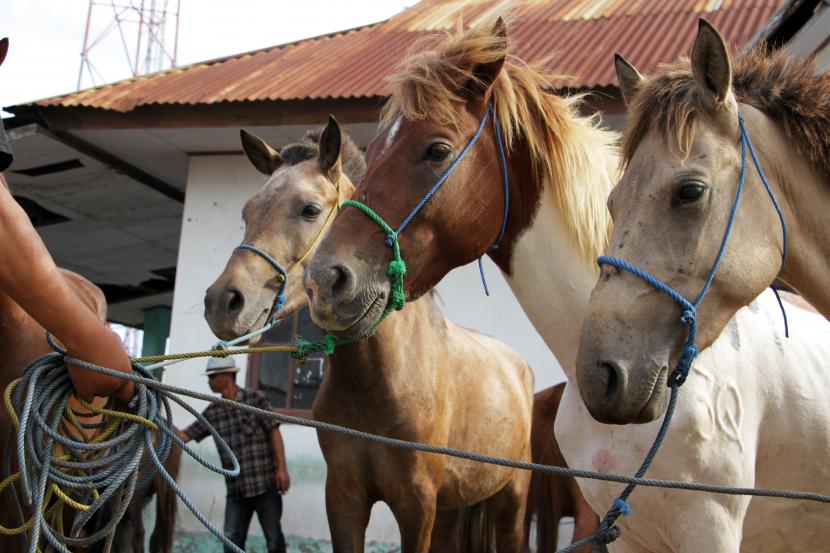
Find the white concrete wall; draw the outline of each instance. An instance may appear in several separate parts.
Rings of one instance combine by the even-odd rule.
[[[203,293],[221,271],[233,248],[241,241],[243,230],[240,214],[243,203],[263,184],[263,179],[242,156],[198,156],[191,159],[185,202],[171,325],[170,351],[177,352],[207,349],[216,341],[203,318]],[[522,354],[532,365],[536,374],[536,388],[540,389],[565,379],[560,368],[521,310],[497,268],[486,259],[486,271],[491,291],[489,299],[484,294],[475,264],[455,270],[439,285],[440,303],[451,320],[501,338]],[[286,534],[319,539],[329,537],[324,508],[323,487],[324,466],[315,433],[307,428],[283,427],[289,466],[293,478],[292,489],[285,498],[283,524]],[[180,479],[183,488],[215,525],[222,527],[225,491],[223,479],[190,461],[185,461]],[[205,360],[193,360],[171,366],[165,374],[165,381],[209,393],[206,379],[203,375]],[[399,534],[387,507],[377,505],[366,538],[383,542],[399,542]],[[187,532],[202,532],[201,524],[181,505],[180,530]],[[212,441],[208,439],[197,446],[199,451],[214,461],[219,461]],[[178,426],[191,423],[192,417],[180,408],[174,420]],[[192,405],[201,411],[207,405],[193,400]],[[238,375],[238,382],[245,383],[244,369]],[[251,528],[252,533],[260,533],[258,526]],[[245,359],[237,358],[244,368]]]

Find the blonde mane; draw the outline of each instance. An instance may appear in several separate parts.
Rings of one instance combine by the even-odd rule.
[[[762,45],[740,57],[733,65],[733,90],[739,102],[751,105],[780,123],[785,132],[801,153],[821,168],[825,174],[830,175],[830,74],[815,75],[815,63],[813,59],[802,60],[792,56],[784,50],[770,51]],[[708,105],[700,96],[699,87],[692,74],[689,59],[684,57],[672,64],[660,65],[660,73],[638,84],[636,95],[630,107],[630,115],[624,136],[623,159],[627,165],[647,132],[652,129],[662,133],[667,143],[672,145],[678,154],[687,155]]]
[[[525,148],[532,163],[537,186],[549,186],[570,234],[586,257],[592,261],[606,249],[611,227],[605,201],[617,177],[617,134],[598,127],[596,118],[580,116],[578,112],[583,95],[562,96],[551,93],[549,83],[560,76],[542,71],[541,64],[531,66],[511,54],[507,38],[493,33],[493,21],[464,30],[459,22],[455,32],[419,39],[396,71],[387,78],[392,95],[383,109],[382,124],[387,125],[400,115],[409,120],[426,120],[457,128],[460,123],[459,114],[467,99],[464,93],[476,84],[475,68],[506,58],[505,65],[490,88],[493,109],[499,121],[508,152],[517,148]]]

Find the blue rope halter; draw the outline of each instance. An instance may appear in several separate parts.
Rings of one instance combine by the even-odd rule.
[[[678,292],[662,281],[644,270],[616,257],[602,256],[598,258],[598,265],[608,264],[627,271],[639,277],[680,304],[682,311],[681,322],[689,327],[689,333],[679,362],[669,386],[677,386],[682,385],[689,373],[692,362],[698,353],[695,341],[697,329],[697,309],[710,288],[727,246],[743,191],[747,169],[747,148],[750,153],[755,166],[775,209],[781,223],[783,238],[782,261],[781,265],[782,269],[786,261],[788,250],[788,236],[783,214],[760,164],[746,129],[743,117],[740,113],[738,119],[741,137],[741,152],[742,162],[739,183],[721,244],[710,272],[701,290],[693,302],[690,302]]]
[[[509,208],[509,184],[506,157],[503,144],[500,126],[491,103],[488,107],[474,135],[462,150],[458,156],[410,212],[394,232],[386,237],[386,245],[391,247],[396,237],[400,235],[413,219],[444,183],[466,156],[481,135],[490,115],[492,115],[499,153],[505,202],[504,203],[503,218],[499,233],[488,251],[497,251],[505,233]],[[478,260],[480,274],[485,292],[489,297],[489,291],[482,263],[482,256]]]
[[[671,298],[679,304],[682,312],[680,321],[689,328],[688,336],[676,368],[668,383],[672,391],[664,419],[653,444],[636,474],[637,477],[643,477],[653,460],[667,433],[677,401],[677,392],[688,376],[691,366],[699,351],[696,345],[697,319],[697,309],[708,291],[720,264],[731,234],[738,207],[742,196],[747,170],[747,148],[781,222],[783,236],[782,269],[786,260],[788,249],[787,231],[783,214],[759,162],[754,148],[746,129],[743,117],[740,113],[738,119],[741,137],[741,151],[742,163],[739,182],[723,238],[718,252],[705,284],[693,302],[689,301],[670,286],[646,271],[619,258],[608,256],[599,256],[598,265],[606,264],[628,271]],[[560,553],[575,551],[579,547],[593,541],[605,544],[615,540],[622,531],[613,524],[619,516],[629,514],[631,509],[626,500],[637,486],[630,483],[613,502],[613,506],[604,516],[597,533],[563,549]]]
[[[244,250],[249,251],[261,257],[277,271],[277,278],[280,283],[279,290],[270,310],[265,327],[270,328],[275,323],[278,312],[282,309],[286,302],[285,289],[287,285],[287,273],[283,267],[269,254],[260,248],[249,244],[242,243],[233,250]],[[261,333],[262,329],[261,330],[257,333]]]

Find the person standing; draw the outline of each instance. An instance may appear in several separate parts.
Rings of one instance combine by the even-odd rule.
[[[286,553],[286,545],[280,522],[282,511],[282,495],[291,487],[285,459],[284,446],[277,421],[223,405],[212,404],[202,413],[206,420],[211,424],[237,457],[240,467],[240,475],[235,478],[226,477],[227,494],[225,510],[224,533],[235,544],[244,550],[250,523],[254,512],[256,512],[266,539],[268,553]],[[236,382],[236,374],[239,370],[231,357],[225,358],[212,358],[208,361],[206,373],[211,390],[229,399],[262,409],[268,410],[270,405],[262,392],[239,387]],[[201,421],[197,420],[178,434],[183,441],[200,441],[211,434],[208,429]],[[217,446],[224,468],[230,468],[233,464],[224,450]],[[225,553],[229,553],[231,549],[226,546]]]

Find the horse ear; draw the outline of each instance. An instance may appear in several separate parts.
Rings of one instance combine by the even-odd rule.
[[[491,32],[492,36],[498,40],[493,46],[493,49],[503,53],[497,60],[477,65],[472,71],[473,77],[466,87],[468,91],[472,93],[483,94],[491,87],[500,73],[506,60],[507,42],[507,33],[506,24],[501,16],[496,21]]]
[[[4,61],[8,51],[9,43],[9,38],[2,38],[0,41],[0,66]]]
[[[341,169],[341,130],[334,116],[330,115],[328,123],[321,135],[319,146],[319,164],[322,171],[328,175],[329,179],[333,182],[339,180]]]
[[[730,61],[726,43],[720,34],[711,23],[701,18],[699,22],[699,30],[691,52],[691,63],[693,76],[702,88],[712,94],[717,103],[724,102],[731,88],[732,74]]]
[[[619,53],[614,53],[615,63],[615,67],[617,76],[620,86],[621,94],[626,105],[630,105],[643,78],[639,71]]]
[[[265,175],[270,176],[281,166],[282,162],[279,152],[268,145],[260,138],[244,129],[240,129],[240,136],[244,152],[255,168]]]

